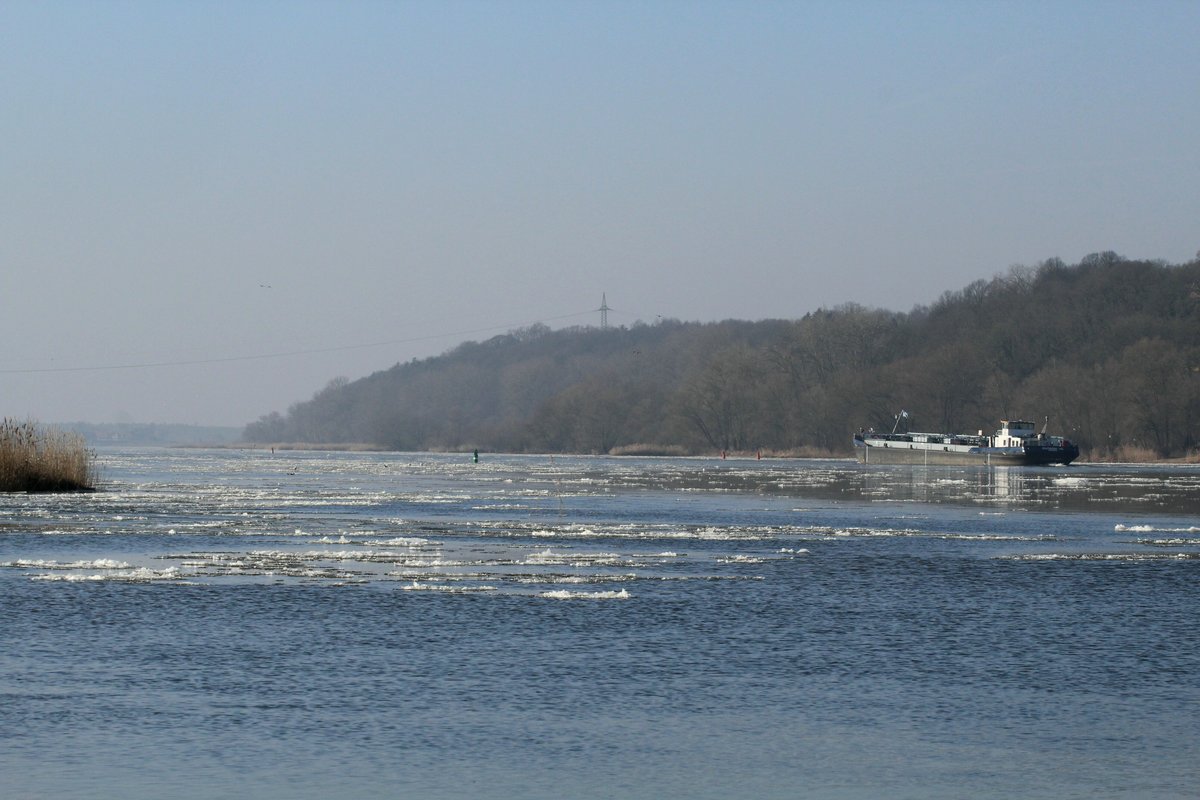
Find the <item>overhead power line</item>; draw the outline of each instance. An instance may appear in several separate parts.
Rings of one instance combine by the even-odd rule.
[[[510,330],[540,323],[556,321],[594,314],[594,308],[589,310],[524,322],[509,323],[485,327],[411,337],[385,340],[373,342],[255,354],[189,359],[166,360],[79,366],[19,368],[0,368],[0,374],[29,374],[91,372],[144,369],[183,366],[192,366],[276,359],[412,343],[454,337],[462,337],[501,330]]]

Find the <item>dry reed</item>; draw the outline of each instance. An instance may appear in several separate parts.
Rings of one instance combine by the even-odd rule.
[[[39,426],[31,421],[17,421],[6,418],[0,423],[0,492],[46,492],[89,491],[94,488],[96,475],[93,460],[93,453],[86,448],[83,438],[77,434]]]
[[[643,443],[634,443],[626,445],[618,446],[611,449],[608,455],[619,456],[635,456],[674,457],[685,456],[689,454],[687,450],[681,446]]]
[[[1137,445],[1126,444],[1106,449],[1097,449],[1081,454],[1080,461],[1094,463],[1152,463],[1164,461],[1163,457],[1153,449]]]

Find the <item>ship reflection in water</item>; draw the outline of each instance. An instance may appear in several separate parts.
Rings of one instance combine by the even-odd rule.
[[[779,460],[634,459],[604,458],[591,460],[604,469],[585,468],[575,476],[555,474],[555,489],[569,489],[574,479],[589,487],[601,481],[613,488],[694,492],[747,493],[798,497],[838,502],[914,502],[1057,511],[1096,511],[1105,506],[1123,513],[1151,513],[1200,514],[1200,464],[1085,464],[1033,466],[862,464],[852,460],[815,459]]]
[[[861,492],[864,499],[942,503],[970,503],[1055,510],[1085,510],[1103,502],[1130,512],[1152,513],[1168,509],[1176,513],[1200,513],[1200,468],[1184,465],[1085,464],[1068,467],[971,467],[865,466],[861,468]]]

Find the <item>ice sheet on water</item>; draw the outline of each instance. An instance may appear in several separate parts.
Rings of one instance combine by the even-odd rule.
[[[622,589],[618,591],[576,592],[565,590],[554,590],[538,593],[539,597],[550,599],[577,600],[630,599],[628,590]]]
[[[568,554],[556,553],[549,549],[529,554],[525,563],[532,565],[613,565],[627,561],[618,554],[605,552],[595,553],[572,553]]]
[[[604,538],[646,540],[673,539],[691,539],[703,541],[755,541],[786,533],[793,529],[787,526],[748,525],[686,525],[667,523],[655,523],[633,524],[627,523],[605,524],[564,523],[560,525],[549,525],[544,522],[532,523],[506,521],[502,522],[481,523],[476,526],[492,534],[516,538],[527,536],[531,538],[588,539]]]
[[[499,576],[495,573],[479,571],[441,571],[437,568],[425,570],[414,568],[403,567],[384,573],[384,577],[389,579],[398,578],[414,582],[420,581],[433,582],[439,581],[462,582],[468,582],[484,580],[496,580]]]
[[[1190,533],[1200,533],[1200,527],[1196,526],[1180,527],[1160,527],[1146,524],[1140,525],[1133,525],[1117,524],[1113,529],[1118,532],[1136,532],[1140,533],[1151,532]]]
[[[753,556],[741,554],[734,554],[736,555],[719,556],[714,560],[718,563],[729,564],[762,564],[768,562],[768,558],[760,556]]]
[[[316,543],[325,544],[334,544],[347,545],[360,543],[360,541],[348,538],[344,533],[337,537],[327,536],[312,540]]]
[[[1051,482],[1056,486],[1069,487],[1083,487],[1089,485],[1089,479],[1077,476],[1067,476],[1063,477],[1054,477]]]
[[[369,547],[402,547],[412,549],[423,549],[440,547],[440,543],[422,537],[395,537],[386,539],[369,539],[347,542],[349,543]]]
[[[313,560],[356,561],[389,561],[411,557],[412,553],[386,549],[380,550],[311,550],[298,553],[288,553],[284,551],[278,551],[273,554]],[[253,551],[257,554],[266,554],[271,551]]]
[[[61,572],[40,574],[31,576],[33,580],[59,582],[108,582],[141,583],[160,581],[179,581],[184,577],[178,568],[172,567],[161,570],[156,570],[142,567],[127,569],[113,569],[98,573],[91,573]]]
[[[834,540],[859,537],[866,538],[915,537],[931,539],[970,541],[1011,541],[1020,542],[1043,541],[1053,541],[1058,538],[1054,535],[980,534],[906,528],[860,527],[810,526],[799,529],[807,539],[828,538]]]
[[[487,560],[457,560],[438,557],[436,558],[413,558],[387,559],[398,567],[408,569],[441,569],[483,565],[489,563]]]
[[[405,591],[416,591],[439,592],[457,594],[494,592],[496,587],[487,585],[469,586],[459,586],[443,584],[427,583],[423,583],[414,581],[401,587]]]
[[[8,562],[0,562],[0,567],[49,569],[56,570],[103,569],[128,569],[132,566],[125,562],[121,562],[110,559],[99,559],[88,561],[60,562],[55,560],[33,559],[19,559]]]
[[[1000,557],[1008,560],[1029,561],[1090,561],[1113,562],[1154,562],[1191,560],[1200,559],[1200,553],[1044,553],[1042,554],[1023,554]]]
[[[637,581],[642,577],[635,573],[605,575],[601,574],[581,575],[547,574],[541,574],[518,577],[514,580],[518,583],[533,584],[567,584],[584,585],[602,583],[619,583]]]

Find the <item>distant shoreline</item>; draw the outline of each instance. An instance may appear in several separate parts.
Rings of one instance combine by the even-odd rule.
[[[284,451],[348,452],[401,452],[385,446],[367,443],[315,443],[293,442],[268,443],[250,442],[230,442],[232,443],[186,445],[185,447],[217,449]]]
[[[92,447],[117,446],[223,446],[234,442],[242,436],[242,429],[229,426],[197,425],[178,423],[91,423],[78,421],[66,423],[56,423],[54,427],[79,434]]]
[[[502,452],[508,455],[549,455],[579,457],[594,456],[630,458],[642,457],[653,458],[707,458],[722,460],[854,460],[852,452],[839,453],[809,450],[797,451],[777,451],[773,450],[687,453],[670,445],[659,448],[640,448],[636,450],[617,448],[608,453],[540,453]],[[179,447],[199,449],[215,449],[293,452],[358,452],[389,453],[412,452],[369,443],[316,443],[294,442],[260,443],[256,442],[234,442],[228,443],[172,445]],[[1126,458],[1090,456],[1076,460],[1075,464],[1124,464],[1174,466],[1200,464],[1200,452],[1174,458]],[[472,454],[472,449],[420,451],[443,454]]]

